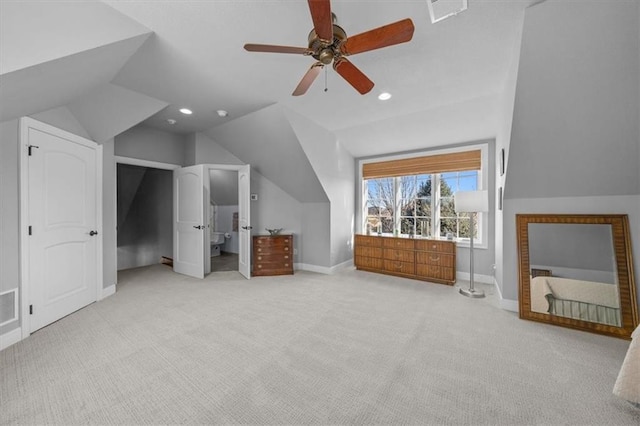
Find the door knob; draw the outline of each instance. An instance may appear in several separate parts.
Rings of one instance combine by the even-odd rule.
[[[250,226],[242,226],[242,229],[249,230],[250,230],[254,227]]]
[[[98,234],[98,232],[93,230],[92,229],[89,233],[90,236],[94,236]]]
[[[204,229],[204,226],[203,226],[197,225],[199,226],[192,226],[196,229]]]

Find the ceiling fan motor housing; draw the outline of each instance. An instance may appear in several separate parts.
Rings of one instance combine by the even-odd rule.
[[[311,30],[308,37],[309,44],[309,49],[313,51],[311,56],[322,63],[326,65],[330,64],[334,60],[340,57],[341,54],[340,49],[341,44],[345,42],[347,38],[346,32],[339,26],[333,23],[333,39],[331,43],[328,43],[317,36],[315,30]]]

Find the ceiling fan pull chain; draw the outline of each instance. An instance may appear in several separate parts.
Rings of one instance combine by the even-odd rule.
[[[324,92],[327,92],[328,90],[328,86],[327,82],[328,80],[328,76],[327,67],[324,67],[325,75],[325,85]]]

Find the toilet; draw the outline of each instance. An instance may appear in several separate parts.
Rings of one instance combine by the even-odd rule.
[[[211,257],[219,256],[222,249],[226,241],[231,238],[231,234],[227,232],[227,233],[211,231]]]

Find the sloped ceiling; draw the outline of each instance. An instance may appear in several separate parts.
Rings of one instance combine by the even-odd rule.
[[[68,108],[81,123],[95,141],[101,143],[127,130],[166,107],[167,103],[112,84],[105,84],[69,104]]]
[[[0,122],[67,104],[110,81],[150,35],[151,31],[102,3],[93,1],[82,2],[4,2],[0,3],[0,97]]]
[[[210,138],[247,164],[251,164],[256,171],[267,178],[297,200],[301,202],[327,202],[328,198],[285,115],[280,105],[274,105],[204,132]]]

